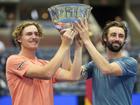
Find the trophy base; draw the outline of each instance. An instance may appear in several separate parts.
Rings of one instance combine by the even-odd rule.
[[[54,28],[56,28],[58,30],[71,29],[73,29],[73,25],[72,22],[59,22],[55,24],[54,23]]]
[[[63,18],[59,19],[56,23],[55,21],[55,28],[59,30],[66,29],[73,29],[73,24],[74,22],[78,22],[80,20],[77,18]]]

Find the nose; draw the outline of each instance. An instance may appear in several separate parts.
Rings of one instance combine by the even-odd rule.
[[[119,40],[119,35],[116,35],[115,40]]]
[[[32,38],[36,38],[37,36],[33,31],[32,36]]]

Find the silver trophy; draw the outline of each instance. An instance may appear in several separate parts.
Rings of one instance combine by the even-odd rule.
[[[48,9],[48,10],[50,14],[51,19],[55,26],[55,28],[57,28],[59,30],[64,29],[71,28],[73,27],[72,23],[76,21],[79,21],[79,19],[84,19],[86,18],[87,20],[91,12],[92,8],[91,6],[84,4],[74,3],[70,3],[72,4],[61,4],[53,6],[49,8]]]

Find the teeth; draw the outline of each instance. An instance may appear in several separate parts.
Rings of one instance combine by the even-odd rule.
[[[33,43],[38,43],[34,41],[35,42],[30,42]]]

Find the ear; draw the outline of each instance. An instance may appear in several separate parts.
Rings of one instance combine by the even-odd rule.
[[[21,40],[20,39],[16,40],[20,43],[21,43]]]
[[[106,37],[104,37],[103,40],[105,43],[107,41]]]
[[[128,41],[124,41],[124,44],[128,43],[126,42]]]
[[[128,40],[126,40],[125,39],[124,44],[128,43]]]

